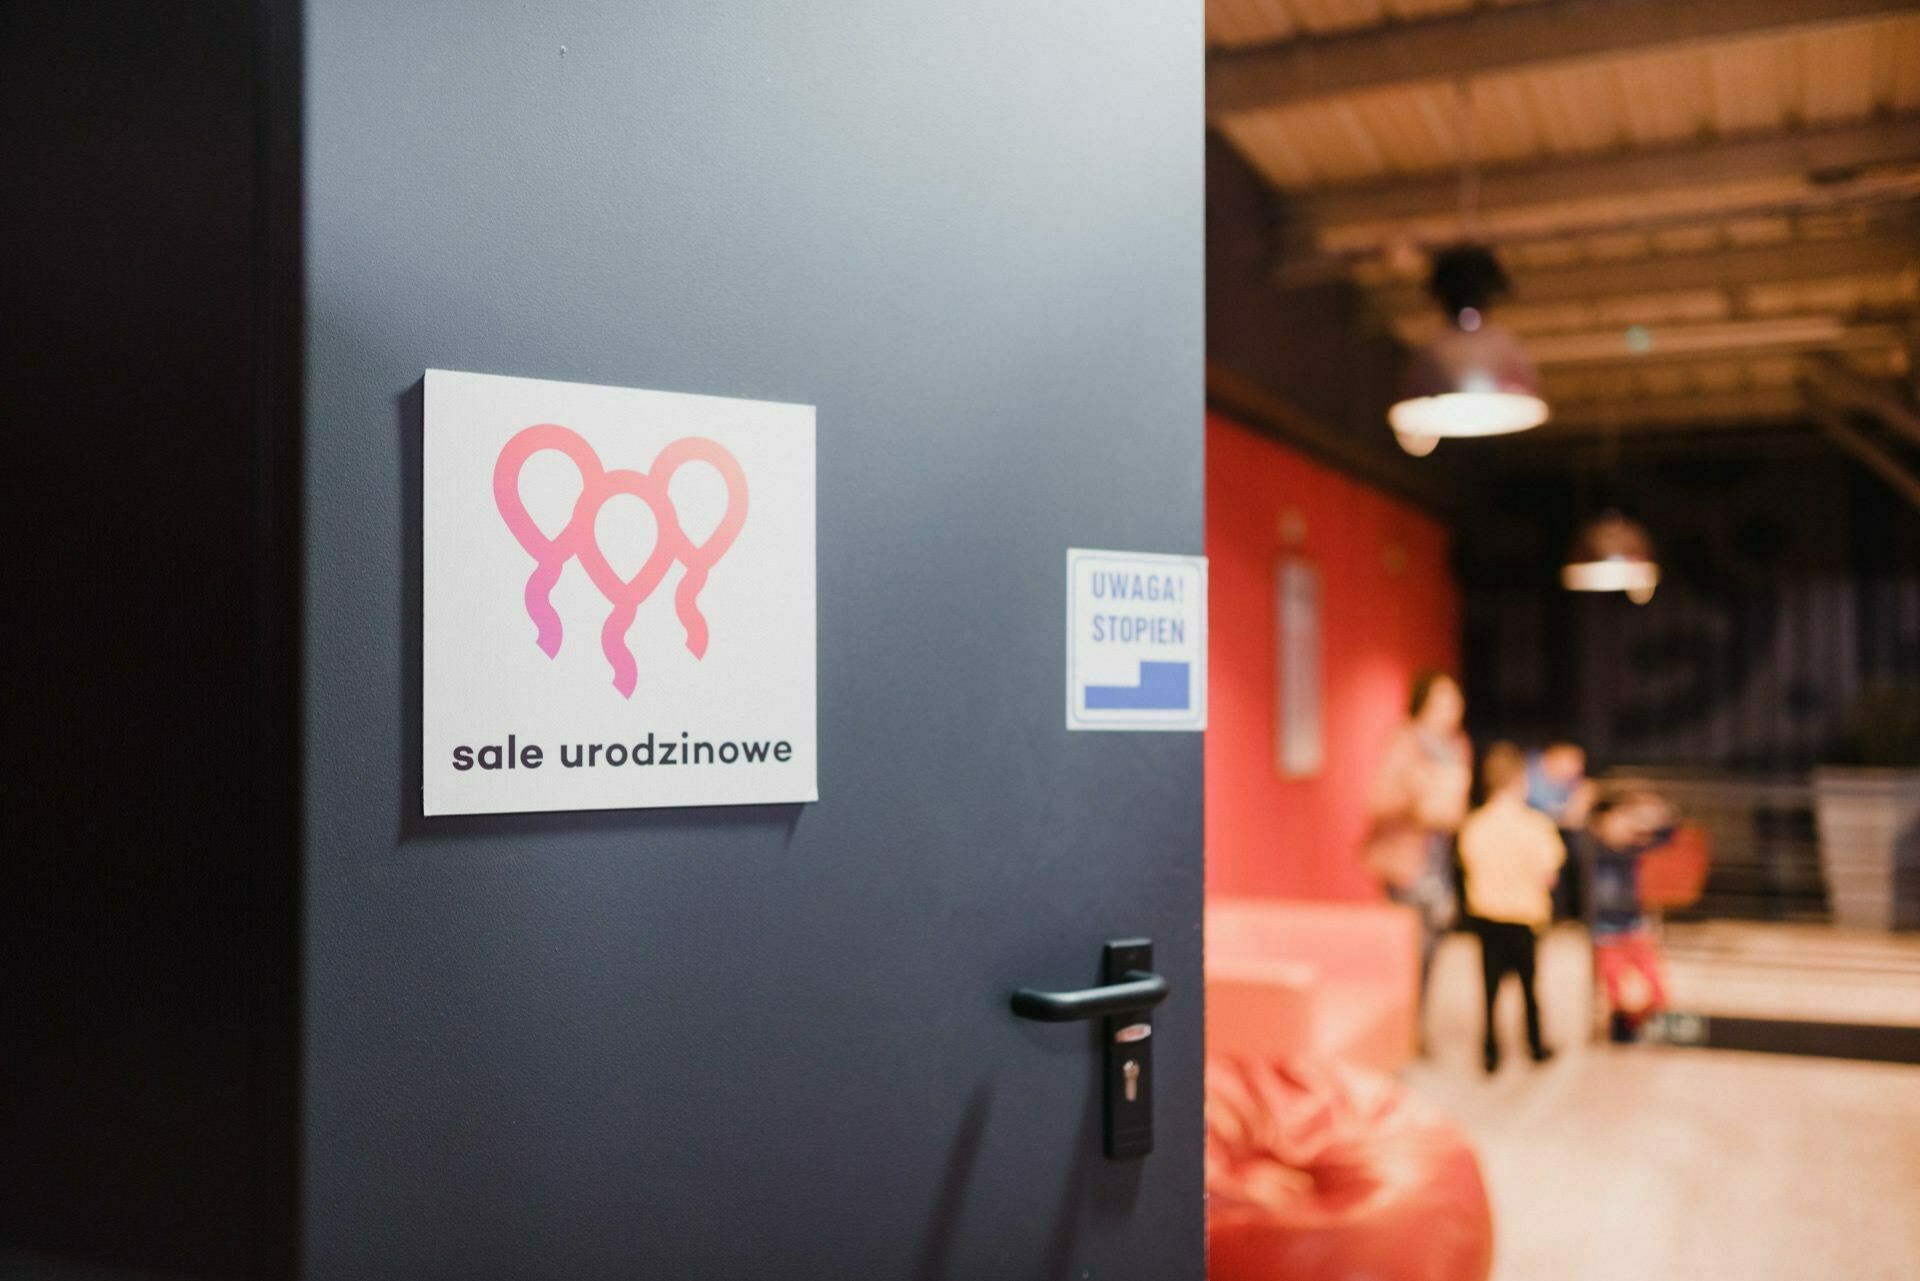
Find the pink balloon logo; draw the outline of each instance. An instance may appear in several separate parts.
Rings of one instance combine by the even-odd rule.
[[[612,608],[602,629],[602,649],[613,669],[613,684],[623,697],[633,697],[639,670],[626,638],[641,603],[655,590],[676,560],[686,567],[675,593],[675,607],[690,653],[702,659],[709,644],[709,626],[697,602],[714,566],[734,542],[747,519],[747,480],[737,461],[723,446],[709,439],[687,436],[664,447],[647,472],[605,470],[593,448],[574,431],[551,423],[522,429],[502,448],[494,469],[494,499],[505,524],[536,563],[523,592],[526,610],[536,629],[536,643],[550,658],[559,654],[563,625],[549,598],[568,560],[576,558]],[[536,525],[519,495],[520,474],[529,458],[545,450],[559,451],[573,462],[581,474],[582,490],[565,527],[551,540]],[[598,544],[595,523],[603,504],[617,495],[635,496],[649,507],[659,532],[651,553],[632,578],[621,578]],[[703,543],[694,543],[682,529],[668,489],[677,468],[695,461],[713,466],[725,482],[727,501],[723,517]]]

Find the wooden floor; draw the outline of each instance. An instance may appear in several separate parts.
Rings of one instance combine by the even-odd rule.
[[[1500,1015],[1510,1052],[1502,1072],[1489,1080],[1479,1071],[1478,946],[1469,938],[1450,939],[1437,963],[1431,1021],[1432,1057],[1409,1070],[1411,1087],[1453,1113],[1478,1145],[1496,1215],[1496,1281],[1824,1281],[1913,1281],[1920,1276],[1920,1068],[1657,1047],[1608,1047],[1587,1040],[1589,978],[1584,934],[1565,930],[1548,939],[1541,964],[1548,1036],[1563,1051],[1556,1063],[1536,1069],[1522,1055],[1516,995],[1510,990]]]

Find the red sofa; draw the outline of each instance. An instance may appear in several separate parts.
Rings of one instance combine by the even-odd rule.
[[[1213,897],[1206,909],[1206,1011],[1209,1054],[1262,1062],[1305,1058],[1356,1063],[1391,1073],[1406,1063],[1416,1047],[1420,926],[1412,909],[1384,903],[1330,903]]]

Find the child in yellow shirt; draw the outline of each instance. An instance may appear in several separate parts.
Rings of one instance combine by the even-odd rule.
[[[1522,989],[1530,1050],[1535,1063],[1545,1062],[1553,1056],[1542,1040],[1539,1010],[1535,992],[1536,931],[1551,924],[1552,890],[1565,857],[1565,847],[1552,819],[1528,806],[1526,757],[1513,743],[1501,742],[1491,746],[1482,765],[1487,801],[1466,818],[1459,835],[1459,849],[1465,872],[1467,904],[1481,937],[1486,1009],[1484,1063],[1489,1074],[1497,1070],[1500,1055],[1493,1020],[1498,991],[1507,973],[1518,977]]]

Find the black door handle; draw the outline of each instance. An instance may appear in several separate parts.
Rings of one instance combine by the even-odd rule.
[[[1050,1023],[1103,1019],[1102,1036],[1105,1090],[1105,1151],[1113,1159],[1145,1156],[1153,1150],[1152,1098],[1154,1029],[1149,1011],[1167,999],[1170,989],[1167,979],[1153,970],[1152,942],[1144,938],[1109,941],[1103,950],[1101,972],[1105,985],[1077,991],[1049,992],[1023,988],[1012,993],[1011,1008],[1018,1017]]]
[[[1066,1022],[1111,1016],[1150,1009],[1163,1002],[1170,992],[1167,980],[1157,973],[1129,969],[1121,982],[1099,987],[1067,992],[1046,992],[1023,987],[1013,993],[1011,1004],[1013,1012],[1020,1017],[1043,1022]]]

